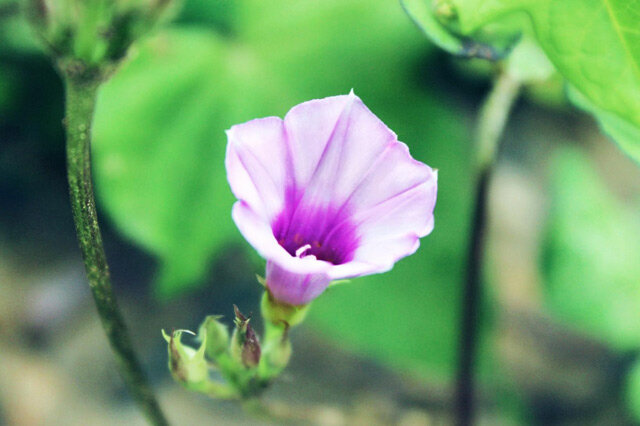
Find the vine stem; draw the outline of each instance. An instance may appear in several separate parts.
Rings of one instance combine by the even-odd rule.
[[[496,78],[490,91],[481,108],[476,129],[475,190],[470,240],[468,248],[466,274],[463,291],[460,321],[460,335],[457,379],[454,398],[457,426],[470,426],[474,419],[474,393],[475,383],[474,376],[480,324],[480,309],[482,297],[482,266],[484,255],[488,193],[489,185],[494,166],[498,145],[514,103],[518,96],[522,84],[503,70]]]
[[[86,77],[76,77],[65,73],[64,77],[66,100],[65,118],[67,141],[67,167],[70,199],[77,237],[82,254],[89,283],[101,322],[117,361],[120,372],[132,396],[150,423],[154,425],[164,425],[168,424],[158,404],[134,351],[128,332],[114,295],[96,212],[91,170],[91,134],[93,115],[99,87],[102,80],[98,76]]]

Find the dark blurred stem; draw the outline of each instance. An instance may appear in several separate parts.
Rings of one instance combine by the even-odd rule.
[[[114,296],[96,212],[91,172],[91,132],[93,113],[101,79],[97,77],[79,77],[67,76],[65,80],[66,104],[67,163],[70,200],[79,244],[83,257],[89,283],[101,322],[118,363],[119,369],[132,396],[152,425],[168,425],[143,372],[132,347],[131,340]]]
[[[496,78],[492,88],[481,109],[476,130],[476,181],[472,221],[470,229],[470,240],[468,248],[466,274],[463,291],[460,325],[458,372],[455,394],[456,424],[460,426],[467,426],[474,423],[474,391],[475,385],[474,374],[481,321],[479,311],[482,300],[482,268],[484,252],[487,209],[488,189],[498,145],[510,112],[519,92],[520,83],[503,71]]]

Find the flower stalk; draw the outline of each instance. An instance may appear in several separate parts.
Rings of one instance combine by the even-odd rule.
[[[100,72],[78,73],[63,69],[66,98],[66,107],[65,122],[67,141],[67,164],[70,199],[78,241],[81,250],[90,287],[100,319],[112,349],[116,357],[120,372],[131,394],[149,422],[154,425],[168,425],[133,349],[128,332],[114,295],[97,217],[91,171],[91,134],[93,114],[96,102],[97,95],[102,79]]]
[[[460,320],[460,335],[457,379],[454,398],[456,417],[456,423],[460,426],[466,426],[473,423],[474,413],[474,368],[476,363],[480,317],[479,309],[482,301],[482,266],[484,258],[487,215],[488,189],[500,140],[510,113],[520,91],[521,83],[506,71],[501,71],[496,78],[490,91],[481,108],[476,130],[475,187],[470,239],[468,248],[466,274],[463,290],[462,305]]]

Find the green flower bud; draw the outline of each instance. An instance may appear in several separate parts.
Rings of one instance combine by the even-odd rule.
[[[168,19],[177,9],[177,0],[27,0],[26,11],[35,30],[47,47],[59,62],[64,71],[79,73],[91,71],[118,61],[124,56],[129,46],[160,22]]]
[[[253,329],[249,323],[250,319],[244,316],[234,304],[235,320],[235,329],[232,337],[231,350],[231,355],[238,361],[247,368],[252,368],[258,365],[261,357],[261,349],[258,338]]]
[[[199,329],[199,334],[201,341],[206,342],[206,355],[211,359],[216,359],[221,354],[227,351],[229,344],[229,333],[226,325],[218,321],[222,316],[214,315],[210,315],[205,318]]]
[[[162,329],[162,334],[168,344],[169,364],[169,368],[174,379],[182,384],[188,389],[197,390],[201,388],[204,383],[208,382],[208,367],[205,359],[206,337],[199,349],[196,350],[182,344],[181,339],[182,332],[192,333],[187,330],[177,330],[168,335]]]

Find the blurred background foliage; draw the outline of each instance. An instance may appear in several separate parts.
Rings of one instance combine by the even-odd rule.
[[[205,314],[230,313],[231,302],[256,311],[260,292],[254,273],[263,273],[264,264],[242,239],[229,215],[233,200],[224,171],[225,129],[236,123],[264,116],[283,116],[290,107],[306,100],[354,91],[409,146],[414,157],[440,170],[435,229],[415,255],[399,262],[391,273],[357,279],[334,287],[314,303],[306,330],[321,337],[326,352],[347,351],[391,368],[410,378],[446,389],[453,376],[456,359],[458,305],[471,201],[471,137],[473,120],[491,74],[484,63],[454,59],[426,41],[395,1],[343,0],[266,2],[261,0],[186,0],[174,23],[136,44],[100,95],[95,120],[94,167],[98,198],[116,283],[133,302],[152,294],[157,302],[190,313],[163,317],[144,330],[163,358],[159,327],[194,328]],[[527,89],[506,135],[493,198],[508,200],[506,214],[494,207],[489,296],[484,305],[485,326],[481,372],[489,396],[515,423],[531,417],[546,425],[564,402],[579,400],[574,416],[582,420],[591,401],[574,382],[565,394],[554,380],[567,362],[589,377],[588,388],[603,400],[625,388],[629,410],[616,411],[610,399],[603,403],[615,424],[629,422],[626,412],[640,411],[640,374],[629,368],[640,350],[640,215],[640,173],[635,165],[614,148],[607,146],[591,120],[566,105],[560,78],[551,69]],[[62,251],[77,255],[66,203],[61,84],[25,23],[11,12],[11,1],[0,0],[0,244],[27,269],[41,267]],[[508,355],[527,347],[522,338],[533,334],[535,343],[553,347],[571,344],[587,353],[601,353],[614,371],[611,384],[600,364],[557,353],[541,366],[550,379],[531,368],[541,349],[537,346],[515,360]],[[545,54],[524,45],[510,66],[537,76]],[[502,239],[512,225],[517,227],[515,247],[529,247],[527,260],[519,258],[520,249],[504,251]],[[192,305],[191,293],[212,302],[210,306]],[[518,276],[517,264],[530,268],[527,277]],[[531,295],[521,282],[539,282]],[[300,348],[302,364],[313,357]],[[523,304],[504,297],[514,291]],[[537,329],[563,331],[536,335]]]
[[[196,21],[166,29],[133,50],[130,59],[104,88],[97,108],[94,151],[99,195],[112,220],[126,236],[158,256],[161,263],[155,284],[158,296],[168,298],[202,282],[213,255],[240,237],[229,214],[233,201],[224,172],[225,129],[238,122],[269,115],[283,116],[290,107],[307,99],[346,93],[352,88],[412,149],[413,156],[435,167],[447,160],[449,166],[443,169],[438,208],[451,213],[438,222],[438,230],[419,253],[400,265],[395,274],[366,278],[336,288],[314,306],[313,322],[330,336],[406,368],[430,369],[445,378],[451,371],[454,345],[457,290],[464,244],[465,211],[468,207],[467,186],[469,179],[464,151],[464,130],[453,106],[448,107],[445,93],[437,94],[433,88],[419,85],[416,68],[435,59],[396,5],[383,2],[371,4],[364,1],[335,1],[307,4],[290,0],[268,5],[259,1],[236,2],[230,22]],[[423,330],[428,340],[413,338],[415,326]],[[366,318],[385,317],[389,322],[369,323]],[[362,299],[362,291],[367,293],[366,303],[352,303]],[[185,11],[197,15],[194,4]],[[264,271],[258,263],[251,273]]]

